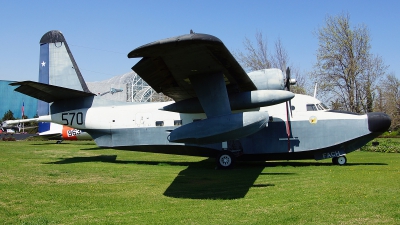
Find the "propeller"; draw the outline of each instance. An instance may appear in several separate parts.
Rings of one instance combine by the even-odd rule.
[[[290,68],[288,67],[287,66],[286,73],[285,88],[288,91],[290,91],[290,87],[291,85],[295,85],[297,82],[296,80],[291,78]]]
[[[290,117],[292,117],[292,111],[291,100],[290,100],[286,102],[286,112],[287,116],[286,127],[286,132],[288,136],[288,152],[290,152],[291,151],[290,146],[290,138],[291,134],[290,121]],[[286,71],[286,75],[285,88],[287,91],[290,91],[290,86],[296,84],[296,80],[295,79],[291,79],[290,68],[288,67]]]
[[[291,79],[291,76],[290,69],[288,66],[286,72],[285,89],[288,91],[290,91],[290,87],[291,85],[295,85],[296,84],[296,80],[295,79]],[[290,115],[292,118],[292,111],[291,100],[288,101],[290,108],[289,108],[290,110]]]

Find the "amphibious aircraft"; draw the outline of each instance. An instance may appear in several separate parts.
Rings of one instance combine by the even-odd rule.
[[[63,125],[58,124],[54,123],[50,123],[50,129],[46,131],[40,132],[39,131],[39,136],[44,137],[50,140],[57,140],[56,144],[58,144],[65,140],[71,141],[72,140],[92,140],[91,136],[86,132],[82,131],[79,129],[77,129]]]
[[[72,128],[67,126],[54,123],[44,122],[41,121],[40,118],[29,118],[31,119],[8,120],[3,122],[2,125],[3,128],[9,127],[10,125],[17,124],[32,122],[40,122],[38,131],[38,136],[43,137],[50,140],[57,140],[57,143],[60,143],[65,140],[92,140],[89,134],[78,129]],[[32,127],[25,127],[25,129],[34,128]],[[21,127],[15,127],[20,131]]]
[[[62,33],[58,31],[49,31],[40,40],[40,67],[54,82],[47,84],[30,81],[17,82],[10,85],[18,86],[15,90],[46,102],[51,103],[49,116],[41,115],[39,120],[53,122],[83,130],[89,133],[99,147],[161,153],[215,157],[218,168],[230,168],[236,160],[272,160],[319,159],[332,158],[332,163],[344,165],[347,161],[345,154],[352,152],[387,130],[392,122],[389,116],[383,113],[375,112],[362,115],[346,112],[330,110],[314,97],[290,93],[290,86],[293,82],[290,78],[290,70],[286,70],[286,79],[280,69],[266,69],[246,73],[228,50],[220,39],[211,35],[195,33],[160,40],[136,48],[128,54],[128,58],[142,58],[131,68],[139,75],[155,90],[173,98],[173,102],[128,103],[107,101],[89,91]]]

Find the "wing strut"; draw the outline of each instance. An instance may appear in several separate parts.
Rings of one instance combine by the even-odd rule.
[[[202,107],[208,118],[213,117],[231,114],[231,109],[225,81],[222,73],[216,73],[214,74],[200,75],[198,76],[190,77],[190,81],[197,95]]]
[[[232,113],[223,73],[219,73],[201,74],[202,75],[193,76],[189,78],[191,84],[200,102],[201,106],[208,117],[202,120],[186,124],[173,130],[168,137],[169,142],[196,144],[200,145],[225,142],[231,140],[239,139],[252,134],[264,128],[268,121],[269,116],[267,112],[258,112],[260,111]]]

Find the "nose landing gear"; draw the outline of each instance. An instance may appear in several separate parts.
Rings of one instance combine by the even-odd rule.
[[[332,158],[332,163],[335,165],[344,165],[347,163],[347,159],[346,156],[342,155],[342,156]]]

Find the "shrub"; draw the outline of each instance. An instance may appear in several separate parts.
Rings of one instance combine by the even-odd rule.
[[[400,142],[394,141],[392,139],[386,138],[384,139],[379,139],[379,145],[377,145],[374,143],[378,141],[374,140],[370,142],[366,145],[360,148],[361,151],[377,152],[390,153],[400,153]]]
[[[13,137],[4,137],[3,136],[2,141],[15,141],[17,140]]]

